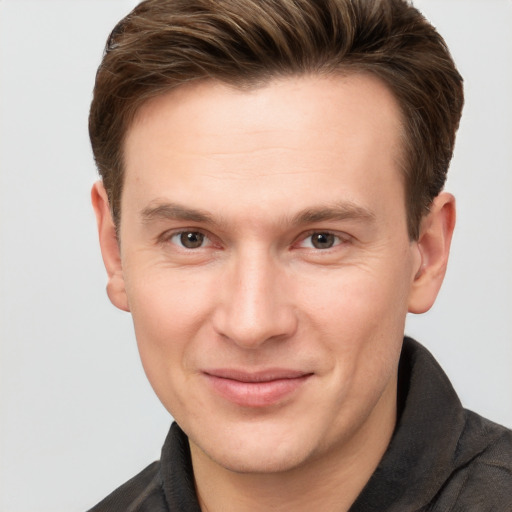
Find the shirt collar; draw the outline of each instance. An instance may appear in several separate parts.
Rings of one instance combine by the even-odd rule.
[[[454,468],[454,460],[458,441],[464,429],[465,421],[464,410],[448,378],[429,351],[412,339],[405,337],[399,368],[399,416],[393,437],[378,467],[349,512],[358,512],[418,510],[430,503]]]

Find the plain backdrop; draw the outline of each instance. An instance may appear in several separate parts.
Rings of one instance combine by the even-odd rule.
[[[105,275],[98,247],[93,214],[89,204],[89,190],[96,177],[87,134],[87,116],[95,72],[109,30],[136,2],[123,0],[0,0],[0,512],[71,512],[85,510],[157,457],[171,420],[150,389],[140,365],[129,315],[115,310],[105,295]],[[448,274],[437,303],[429,314],[409,319],[407,332],[421,340],[442,363],[466,406],[512,428],[512,2],[508,0],[425,0],[415,2],[445,37],[466,82],[466,106],[447,188],[457,196],[459,216]]]

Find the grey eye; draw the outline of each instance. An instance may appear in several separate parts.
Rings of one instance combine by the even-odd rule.
[[[310,237],[312,246],[317,249],[328,249],[332,247],[336,244],[337,237],[330,233],[326,233],[318,232],[320,233],[315,233]]]
[[[206,238],[205,235],[199,232],[182,232],[174,235],[171,240],[176,243],[188,249],[193,249],[200,248],[203,244]]]

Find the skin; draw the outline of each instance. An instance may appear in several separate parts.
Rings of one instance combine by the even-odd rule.
[[[120,245],[116,237],[103,184],[95,184],[92,194],[104,260],[109,278],[108,295],[116,307],[132,313],[142,364],[157,395],[189,437],[197,489],[203,511],[348,510],[378,464],[392,436],[396,415],[397,368],[407,312],[422,313],[432,306],[444,276],[455,218],[454,198],[445,192],[436,198],[428,215],[423,220],[418,241],[408,239],[399,141],[402,128],[399,107],[389,90],[377,79],[366,74],[330,77],[309,76],[281,79],[250,91],[241,91],[210,81],[187,85],[146,102],[128,130],[125,145],[125,180],[121,204]],[[242,390],[221,372],[240,372],[242,382],[255,375],[271,382],[281,372],[297,372],[301,377],[262,385],[245,382]],[[223,394],[224,385],[236,395]]]

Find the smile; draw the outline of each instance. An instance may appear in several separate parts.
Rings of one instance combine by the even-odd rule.
[[[268,370],[254,373],[228,369],[220,369],[204,372],[213,391],[225,399],[237,405],[244,407],[261,408],[277,404],[290,396],[302,386],[313,374],[291,370]]]

